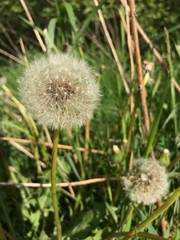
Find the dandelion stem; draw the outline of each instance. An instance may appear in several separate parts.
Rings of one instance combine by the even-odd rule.
[[[58,147],[59,133],[59,129],[56,129],[54,133],[53,144],[52,157],[51,174],[51,186],[52,198],[54,213],[54,217],[55,223],[57,230],[57,240],[61,240],[62,238],[62,234],[61,225],[59,217],[59,213],[57,197],[56,192],[56,170],[57,152]]]

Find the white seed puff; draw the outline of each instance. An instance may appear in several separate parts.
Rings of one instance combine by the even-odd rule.
[[[100,92],[99,85],[96,81],[94,74],[92,70],[85,61],[76,58],[64,53],[60,53],[56,54],[52,54],[47,57],[43,57],[33,62],[24,73],[23,77],[19,80],[19,89],[21,100],[34,119],[40,124],[44,125],[53,129],[68,127],[75,127],[80,126],[84,123],[86,119],[91,119],[93,115],[94,110],[99,102],[100,96]]]
[[[125,189],[130,199],[138,203],[142,203],[146,205],[153,203],[155,203],[159,198],[167,193],[169,188],[168,177],[165,167],[161,166],[158,161],[155,161],[151,159],[145,159],[141,158],[141,159],[134,160],[133,166],[132,173],[137,178],[134,180],[127,179],[124,181]]]

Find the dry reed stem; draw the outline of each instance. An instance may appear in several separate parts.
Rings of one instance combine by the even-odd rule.
[[[128,9],[127,0],[125,0],[125,7],[126,15],[127,31],[127,40],[129,52],[130,58],[131,74],[131,81],[133,81],[134,77],[134,61],[133,56],[134,52],[134,48],[132,40],[132,37],[130,31],[131,33],[130,28],[130,22]]]
[[[130,9],[131,21],[133,37],[135,49],[135,59],[137,67],[137,72],[139,87],[140,96],[142,109],[143,116],[146,132],[147,136],[149,133],[149,128],[150,130],[148,111],[146,101],[146,94],[144,86],[142,70],[141,56],[140,53],[139,41],[137,27],[135,13],[135,5],[134,0],[130,0]]]
[[[127,0],[124,0],[125,13],[126,15],[126,20],[124,20],[124,17],[120,9],[119,10],[119,14],[121,18],[122,22],[124,22],[124,28],[126,32],[127,38],[127,42],[130,59],[130,64],[131,78],[131,86],[129,98],[130,106],[130,111],[132,115],[135,106],[134,102],[134,98],[133,93],[134,89],[133,85],[134,87],[133,79],[134,81],[134,60],[133,56],[134,52],[134,47],[131,34],[130,27],[130,17],[129,19],[130,14],[129,7],[127,3]],[[129,171],[131,171],[133,163],[134,155],[134,151],[132,147],[130,154],[129,169]],[[132,129],[132,136],[134,131],[133,127],[132,126],[131,131]]]
[[[3,54],[3,55],[8,57],[18,63],[22,64],[24,63],[13,55],[2,49],[0,49],[0,53]]]
[[[137,28],[139,32],[144,40],[149,46],[152,49],[155,56],[161,65],[162,64],[164,63],[163,59],[161,55],[158,51],[154,46],[152,42],[149,38],[145,32],[142,28],[140,24],[139,24],[137,20],[136,19]],[[127,3],[127,0],[121,0],[122,5],[125,7],[126,11],[126,15],[129,14],[130,10],[130,9]]]
[[[113,177],[105,178],[107,177],[100,178],[96,178],[79,181],[72,182],[56,183],[56,186],[59,187],[73,187],[87,185],[99,183],[110,181],[112,181],[123,180],[127,178],[126,176],[121,176],[119,177]],[[49,188],[51,187],[51,183],[22,183],[4,182],[0,182],[0,186],[6,186],[23,187],[38,188],[40,187],[45,188]],[[128,177],[128,178],[132,179],[136,178],[133,176]]]
[[[127,22],[126,22],[122,12],[119,8],[118,11],[118,12],[123,25],[125,31],[127,34]]]
[[[134,48],[131,35],[130,32],[130,25],[129,12],[129,8],[127,2],[127,0],[125,0],[124,3],[125,10],[126,14],[126,20],[125,20],[123,15],[120,9],[118,9],[119,14],[125,30],[126,32],[127,38],[127,42],[128,48],[130,59],[131,75],[131,82],[134,78],[134,60],[133,58]]]
[[[29,21],[30,21],[30,23],[34,25],[34,22],[32,17],[24,0],[20,0],[22,6],[27,16]],[[45,51],[46,53],[46,47],[39,33],[36,29],[33,28],[33,30],[38,41],[40,46],[44,53]]]
[[[155,56],[159,62],[160,64],[164,64],[163,58],[162,57],[155,47],[154,46],[150,39],[149,39],[147,35],[144,31],[141,26],[138,22],[136,22],[137,26],[137,28],[142,37],[149,46],[153,51],[153,52]]]
[[[73,199],[77,197],[75,196],[70,192],[69,192],[66,190],[62,188],[61,189],[61,190],[63,193],[71,198],[73,198]]]
[[[24,153],[24,154],[30,158],[35,160],[38,161],[38,165],[41,167],[46,167],[46,165],[41,161],[36,159],[34,155],[27,150],[27,149],[16,142],[12,140],[10,140],[9,143],[15,147],[20,151]]]
[[[44,127],[44,131],[46,136],[46,138],[48,142],[48,143],[52,145],[52,140],[48,129],[45,125]]]
[[[33,143],[42,145],[52,148],[52,144],[48,142],[37,142],[32,140],[26,139],[22,139],[7,137],[0,137],[0,140],[7,141],[11,141],[11,140],[15,142],[23,143],[27,144],[29,143]],[[69,150],[73,150],[75,149],[71,146],[66,145],[58,144],[58,148]],[[95,149],[90,149],[89,151],[92,153],[96,153],[104,155],[107,154],[104,151]],[[84,148],[79,147],[76,149],[82,152],[86,151],[85,150]]]
[[[123,84],[125,88],[126,93],[129,94],[130,92],[129,88],[126,81],[124,74],[124,72],[119,59],[114,46],[110,35],[108,29],[106,25],[105,20],[103,16],[102,12],[99,8],[98,12],[99,18],[101,23],[107,40],[111,50],[117,66],[121,77],[122,79]],[[94,2],[95,6],[99,6],[99,4],[97,0],[94,0]]]
[[[26,54],[26,52],[23,40],[22,38],[19,38],[20,47],[23,55],[24,61],[26,68],[28,65],[28,60]]]
[[[16,142],[12,140],[10,140],[9,143],[15,147],[29,157],[29,158],[34,159],[35,159],[34,155],[27,150],[27,149]]]
[[[174,78],[173,81],[173,82],[178,92],[180,93],[180,86]]]

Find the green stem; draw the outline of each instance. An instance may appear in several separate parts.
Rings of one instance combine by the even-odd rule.
[[[123,233],[113,233],[108,235],[105,239],[111,239],[115,237],[119,237],[124,236],[123,240],[125,240],[131,238],[136,235],[139,236],[143,234],[148,234],[146,233],[140,233],[141,230],[145,228],[145,227],[156,219],[166,211],[180,196],[180,188],[177,188],[172,194],[161,207],[160,207],[148,218],[137,226],[136,225],[135,229],[129,232]],[[160,238],[156,238],[156,236],[152,234],[151,235],[151,239],[165,239],[165,238],[158,236]]]
[[[157,218],[164,213],[164,211],[170,207],[177,199],[180,195],[180,188],[176,189],[170,197],[165,201],[163,205],[156,210],[152,215],[140,224],[138,225],[134,231],[134,233],[135,235],[135,232],[138,232],[149,224]]]
[[[153,234],[146,232],[148,233],[140,232],[135,235],[142,238],[143,238],[155,240],[168,240],[168,239],[158,235]],[[128,232],[118,232],[116,233],[115,233],[111,235],[110,235],[105,239],[108,240],[118,237],[124,237],[128,236],[128,238],[132,238],[130,237]]]
[[[171,102],[172,112],[175,108],[176,110],[176,97],[175,93],[177,92],[175,92],[174,81],[173,83],[174,80],[173,65],[171,57],[172,53],[171,55],[171,49],[169,33],[167,29],[165,28],[164,27],[165,32],[165,36],[167,52],[167,55],[168,69],[169,67],[168,71],[171,84]],[[177,134],[178,129],[177,124],[176,111],[173,117],[174,122],[175,134]]]
[[[59,213],[57,197],[56,192],[56,169],[57,153],[58,147],[59,133],[59,129],[56,129],[54,133],[53,144],[52,157],[51,174],[51,184],[52,200],[54,212],[54,217],[55,223],[57,230],[57,240],[61,240],[62,238],[62,234],[61,225],[59,217]]]

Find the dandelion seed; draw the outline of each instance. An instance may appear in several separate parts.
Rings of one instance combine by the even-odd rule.
[[[136,201],[138,203],[142,203],[147,205],[153,203],[155,203],[161,196],[165,195],[168,191],[169,184],[168,181],[168,176],[166,172],[165,167],[161,166],[157,161],[153,161],[152,159],[145,159],[141,158],[141,159],[134,160],[133,167],[133,174],[137,177],[135,180],[131,181],[130,179],[126,179],[124,182],[125,188],[129,197],[132,201]]]
[[[53,54],[48,57],[44,57],[32,63],[26,71],[19,82],[20,90],[20,96],[23,103],[32,116],[38,123],[49,127],[53,129],[68,127],[73,127],[80,126],[88,119],[92,118],[94,110],[99,102],[100,96],[99,84],[96,82],[94,74],[91,68],[82,60],[77,59],[67,54],[60,53],[62,54]]]

